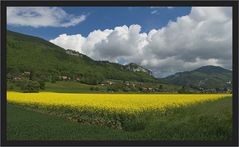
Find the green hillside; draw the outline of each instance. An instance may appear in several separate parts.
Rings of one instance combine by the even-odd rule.
[[[94,91],[101,92],[148,92],[179,92],[180,87],[183,86],[180,93],[185,93],[204,92],[209,89],[208,93],[223,92],[231,92],[232,71],[215,66],[204,66],[192,71],[181,72],[165,78],[157,79],[153,76],[151,71],[133,63],[125,65],[118,64],[107,61],[96,61],[87,56],[72,50],[66,50],[43,39],[10,31],[7,31],[7,71],[8,89],[12,90],[27,89],[27,91],[35,91],[33,89],[50,90],[57,91],[62,88],[58,81],[68,82],[64,85],[69,85],[69,82],[73,83],[75,82],[76,87],[67,89],[72,92],[79,91],[90,92]],[[86,85],[98,85],[94,87]],[[50,84],[56,82],[59,84]],[[33,82],[37,80],[37,84]],[[66,88],[70,86],[62,86]],[[78,88],[83,86],[84,88]]]
[[[157,81],[154,77],[146,72],[142,71],[135,71],[131,70],[126,66],[106,61],[95,61],[88,57],[82,54],[69,50],[67,51],[62,48],[40,38],[35,37],[22,34],[10,31],[7,31],[7,75],[8,79],[20,78],[19,76],[23,75],[27,75],[34,80],[49,81],[55,81],[64,79],[71,80],[75,80],[79,81],[83,83],[92,84],[97,84],[107,79],[124,80],[129,81],[150,82]]]
[[[160,80],[164,83],[167,83],[179,85],[184,86],[190,86],[195,88],[212,89],[212,88],[217,89],[231,88],[232,75],[232,71],[228,70],[218,66],[205,66],[201,67],[192,71],[180,72],[162,79]]]

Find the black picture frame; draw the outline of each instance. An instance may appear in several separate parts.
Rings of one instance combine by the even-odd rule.
[[[27,146],[40,145],[40,146],[44,145],[65,146],[82,146],[80,145],[89,146],[97,145],[104,146],[121,146],[125,145],[132,146],[156,146],[160,145],[167,146],[181,145],[186,146],[191,145],[224,146],[234,146],[238,145],[238,1],[164,1],[152,0],[142,1],[138,0],[132,1],[120,1],[116,0],[108,1],[98,1],[87,0],[83,1],[2,1],[1,6],[1,144],[8,146],[22,145]],[[233,108],[233,135],[232,141],[59,141],[8,141],[6,137],[6,133],[7,129],[6,125],[6,7],[9,6],[227,6],[232,7],[233,13],[233,60],[233,78],[232,82],[233,86]]]

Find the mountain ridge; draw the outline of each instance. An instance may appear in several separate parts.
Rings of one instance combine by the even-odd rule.
[[[96,61],[87,56],[82,54],[75,51],[66,50],[45,40],[38,37],[31,37],[30,35],[26,35],[10,31],[7,31],[7,71],[10,77],[14,75],[14,73],[22,73],[25,71],[31,71],[37,73],[42,76],[43,80],[50,81],[52,77],[56,78],[60,76],[67,76],[73,79],[80,78],[82,82],[91,83],[98,83],[104,79],[126,80],[139,81],[150,82],[157,81],[157,79],[145,72],[128,70],[125,66],[120,64],[103,61]],[[95,82],[88,82],[93,79],[102,79]]]
[[[172,75],[168,76],[164,78],[160,78],[160,81],[164,83],[171,84],[173,84],[183,86],[189,86],[194,87],[207,89],[216,88],[227,88],[233,86],[231,85],[232,75],[232,71],[229,70],[221,67],[220,66],[206,65],[207,66],[203,66],[190,71],[179,72]]]

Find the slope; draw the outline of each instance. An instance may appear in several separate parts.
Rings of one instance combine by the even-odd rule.
[[[160,80],[164,83],[167,83],[179,85],[184,86],[189,86],[199,88],[204,88],[208,89],[213,88],[224,88],[231,87],[232,73],[232,71],[228,70],[218,66],[214,66],[208,65],[210,66],[204,66],[199,68],[192,71],[180,72],[162,79]]]
[[[34,77],[40,78],[45,81],[57,80],[61,76],[65,76],[71,79],[79,79],[86,83],[92,83],[92,81],[101,81],[105,79],[127,80],[147,82],[151,82],[157,80],[152,76],[145,72],[141,71],[135,71],[129,70],[126,66],[106,61],[95,61],[85,55],[79,53],[80,56],[78,56],[67,53],[67,51],[62,48],[51,43],[43,39],[14,32],[10,31],[7,31],[7,71],[9,79],[13,78],[22,73],[27,72],[34,73]]]

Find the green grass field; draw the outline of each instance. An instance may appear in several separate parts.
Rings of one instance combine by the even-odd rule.
[[[47,82],[45,82],[45,89],[39,91],[45,91],[61,93],[108,93],[107,91],[107,87],[113,87],[116,85],[105,85],[103,86],[99,84],[97,85],[91,85],[73,81],[56,81],[55,83]],[[143,82],[145,83],[135,82],[131,82],[137,85],[141,84],[142,87],[159,87],[160,85],[164,87],[163,88],[161,91],[162,92],[174,92],[178,91],[181,87],[181,86],[172,85],[168,84],[161,84],[149,83]],[[16,91],[20,92],[22,91],[19,86],[18,86],[15,84],[8,81],[7,85],[8,90],[12,91]],[[119,80],[110,80],[118,84],[122,84],[123,81]],[[130,91],[126,93],[139,93],[139,91],[138,90],[134,91]],[[92,88],[97,88],[97,92],[96,90],[92,90]],[[115,93],[124,93],[121,91],[119,91]]]
[[[76,93],[89,92],[87,93],[91,92],[92,94],[92,91],[90,89],[93,87],[98,87],[100,92],[101,91],[106,90],[106,87],[105,87],[98,85],[90,85],[77,82],[68,82],[62,81],[58,81],[54,83],[47,82],[46,85],[46,91],[49,91],[61,93]]]
[[[193,105],[185,107],[170,109],[164,113],[155,113],[150,117],[148,122],[143,130],[135,131],[127,131],[109,128],[102,126],[81,124],[79,123],[70,121],[56,116],[44,114],[24,109],[23,107],[13,104],[7,104],[7,140],[207,140],[205,141],[214,140],[230,140],[232,136],[232,97],[227,97],[220,100]]]

